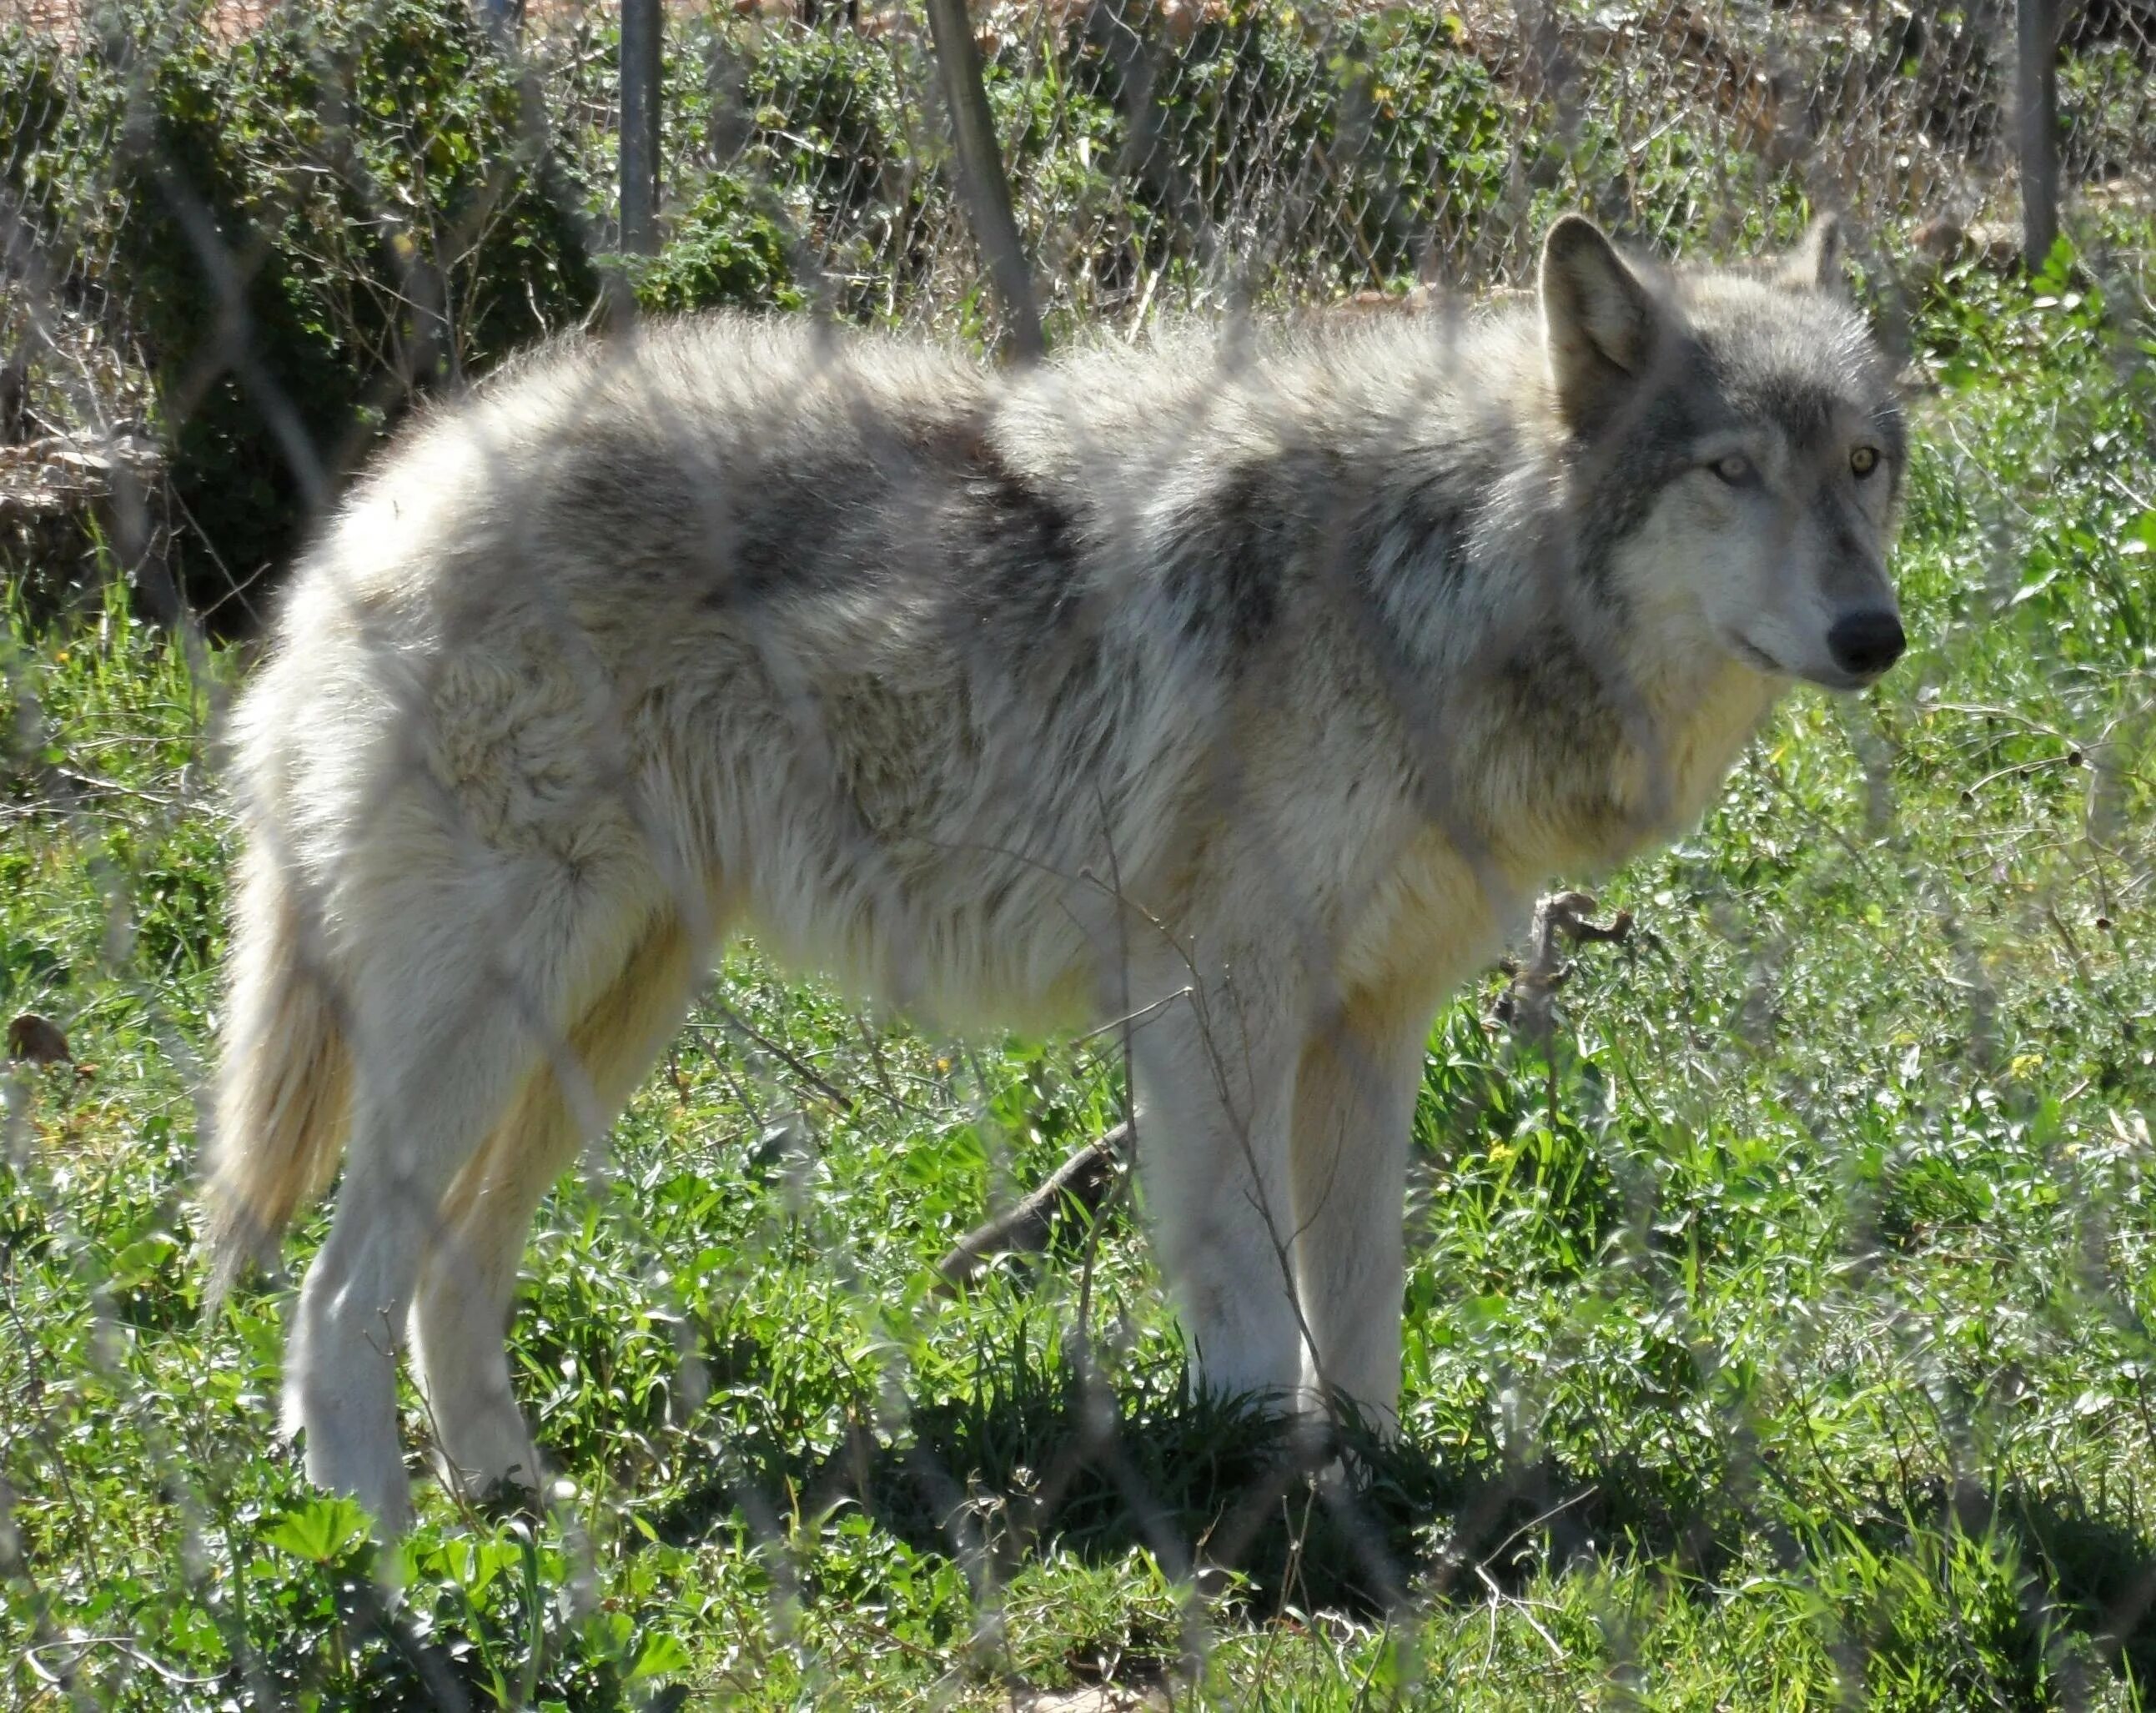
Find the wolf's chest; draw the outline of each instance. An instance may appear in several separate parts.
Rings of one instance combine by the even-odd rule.
[[[1426,826],[1403,844],[1344,938],[1341,977],[1348,989],[1414,992],[1435,1003],[1502,950],[1506,936],[1522,925],[1534,893],[1558,878],[1587,881],[1696,824],[1717,797],[1732,765],[1774,699],[1774,685],[1754,674],[1735,667],[1716,674],[1676,718],[1659,709],[1635,738],[1619,738],[1602,754],[1600,767],[1580,767],[1563,775],[1517,757],[1517,767],[1493,770],[1502,787],[1458,827]]]
[[[1680,711],[1671,712],[1666,702],[1655,711],[1640,741],[1627,743],[1613,772],[1611,800],[1620,823],[1603,849],[1588,853],[1588,867],[1606,869],[1618,865],[1649,847],[1683,835],[1711,809],[1738,757],[1776,699],[1775,683],[1733,662],[1718,669],[1697,694],[1685,698]]]
[[[1387,992],[1418,999],[1434,1008],[1455,986],[1501,951],[1505,935],[1522,915],[1531,890],[1489,850],[1465,854],[1462,842],[1434,827],[1413,839],[1389,867],[1343,941],[1341,984],[1348,992]]]

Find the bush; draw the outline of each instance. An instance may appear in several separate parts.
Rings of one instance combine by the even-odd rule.
[[[1101,159],[1115,159],[1101,133],[1127,134],[1142,79],[1148,137],[1129,165],[1137,270],[1197,260],[1193,240],[1204,232],[1235,244],[1290,212],[1270,260],[1286,276],[1337,290],[1414,278],[1423,244],[1456,235],[1495,203],[1503,184],[1505,115],[1489,72],[1463,48],[1455,29],[1404,8],[1351,17],[1328,30],[1312,15],[1238,3],[1209,14],[1182,46],[1166,13],[1132,10],[1115,30],[1073,33],[1054,73],[1055,94],[1070,114],[1063,129],[1088,131]],[[1021,179],[1053,170],[1051,129],[1035,122],[1020,133]],[[1096,121],[1104,108],[1116,115],[1108,126]]]
[[[676,215],[665,251],[655,258],[624,258],[622,264],[641,308],[657,313],[682,312],[720,306],[800,308],[803,300],[790,269],[784,233],[742,179],[732,174],[716,174],[708,180],[696,200]]]
[[[459,0],[370,0],[311,12],[280,8],[259,33],[231,44],[196,28],[147,67],[119,166],[116,268],[154,377],[175,495],[192,538],[181,547],[182,592],[217,623],[244,618],[249,587],[289,556],[333,486],[420,396],[465,380],[508,351],[589,313],[599,285],[574,208],[581,198],[561,162],[526,122],[523,88]]]

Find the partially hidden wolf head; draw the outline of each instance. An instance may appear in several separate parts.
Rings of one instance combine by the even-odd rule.
[[[1906,458],[1905,428],[1891,377],[1869,326],[1846,292],[1840,228],[1830,218],[1817,223],[1795,252],[1754,271],[1665,270],[1623,257],[1589,220],[1568,216],[1547,235],[1539,287],[1550,380],[1570,456],[1573,498],[1587,533],[1605,540],[1612,592],[1656,632],[1658,651],[1729,654],[1761,671],[1846,690],[1870,685],[1901,655],[1905,640],[1886,564]]]

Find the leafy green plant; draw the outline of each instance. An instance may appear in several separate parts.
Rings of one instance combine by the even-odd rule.
[[[562,178],[565,169],[527,125],[523,86],[466,8],[441,0],[396,0],[274,15],[266,27],[234,42],[202,24],[187,26],[144,71],[121,142],[114,238],[116,276],[155,374],[175,494],[198,551],[186,559],[186,591],[215,618],[269,567],[281,567],[339,480],[419,396],[469,379],[499,356],[589,311],[598,287]]]
[[[10,1704],[180,1710],[244,1705],[1006,1707],[1041,1688],[1173,1689],[1178,1705],[1319,1707],[2145,1707],[2156,1654],[2148,1578],[2156,1559],[2156,678],[2147,588],[2156,461],[2146,228],[2118,229],[2108,256],[2066,249],[2034,280],[1953,262],[1913,302],[1914,454],[1898,570],[1912,654],[1860,705],[1793,695],[1739,765],[1707,827],[1608,884],[1639,925],[1630,946],[1581,952],[1549,1052],[1514,1043],[1471,992],[1438,1019],[1417,1120],[1404,1421],[1389,1442],[1350,1424],[1351,1468],[1312,1480],[1253,1413],[1197,1401],[1144,1244],[1141,1187],[1038,1262],[1007,1259],[947,1295],[933,1264],[959,1232],[1122,1113],[1114,1045],[922,1036],[736,947],[701,1011],[609,1139],[606,1167],[557,1185],[534,1232],[512,1343],[516,1382],[559,1478],[524,1512],[421,1480],[418,1528],[392,1553],[368,1542],[348,1506],[308,1490],[275,1417],[290,1274],[254,1281],[205,1316],[192,1199],[232,829],[203,761],[245,651],[147,627],[118,595],[52,620],[5,613],[0,664],[11,700],[0,795],[0,1003],[62,1029],[74,1061],[8,1068],[0,1153],[0,1676]],[[239,72],[207,46],[172,73],[203,177],[278,241],[352,216],[326,188],[260,183],[255,119],[210,134],[220,91],[291,93],[295,136],[323,111],[334,63],[275,54]],[[782,209],[751,177],[683,195],[674,246],[637,283],[656,306],[772,299],[799,289]],[[357,357],[329,278],[299,244],[278,250],[261,312],[336,368]],[[1050,105],[998,85],[999,109],[1075,208],[1106,192],[1061,150]],[[1373,24],[1364,95],[1455,71],[1471,147],[1474,75],[1444,56],[1396,68]],[[1697,161],[1642,151],[1640,194],[1672,210]],[[881,74],[785,35],[798,82]],[[808,203],[839,211],[817,146],[796,156]],[[1303,49],[1281,33],[1262,65],[1214,75],[1285,79]],[[527,311],[506,310],[456,361],[480,367]],[[1120,110],[1102,74],[1083,123],[1106,139]],[[291,1236],[293,1269],[322,1239],[319,1213]]]
[[[721,306],[794,309],[802,307],[803,295],[793,281],[785,235],[742,177],[721,173],[706,179],[696,200],[673,216],[665,249],[655,258],[624,258],[621,262],[641,306],[655,312],[683,312]]]

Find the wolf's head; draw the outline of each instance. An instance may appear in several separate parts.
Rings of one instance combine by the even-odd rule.
[[[1773,268],[1753,272],[1663,271],[1625,259],[1589,220],[1568,216],[1549,232],[1542,258],[1540,290],[1550,382],[1566,444],[1568,475],[1584,562],[1664,659],[1715,650],[1768,674],[1799,677],[1840,690],[1872,683],[1902,653],[1904,636],[1886,565],[1907,450],[1902,416],[1888,373],[1869,328],[1845,292],[1840,231],[1831,218],[1816,223],[1801,246]]]

